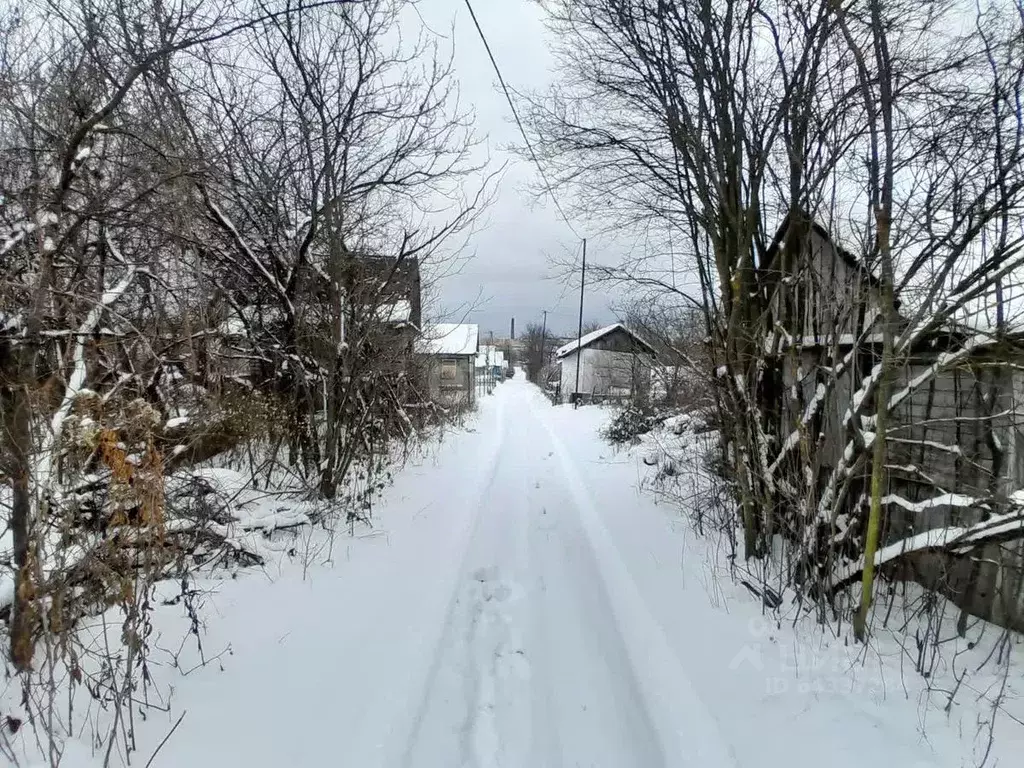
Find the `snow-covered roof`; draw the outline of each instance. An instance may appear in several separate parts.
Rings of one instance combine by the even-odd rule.
[[[594,331],[568,343],[556,350],[555,357],[559,359],[574,352],[580,348],[585,348],[613,332],[620,330],[626,333],[639,344],[652,353],[653,349],[648,343],[631,331],[623,323],[615,323]]]
[[[412,306],[410,301],[406,300],[397,300],[382,305],[377,308],[376,313],[378,320],[385,323],[404,323],[410,320],[412,312]]]
[[[416,351],[422,354],[439,355],[476,355],[478,351],[479,327],[475,324],[436,323],[425,327],[423,334],[417,342]]]

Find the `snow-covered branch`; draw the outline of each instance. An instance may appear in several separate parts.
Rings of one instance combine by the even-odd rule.
[[[67,381],[62,401],[50,420],[50,433],[43,448],[37,475],[38,493],[45,498],[50,492],[55,459],[51,454],[53,449],[60,445],[65,422],[77,398],[84,389],[87,372],[85,353],[88,339],[98,326],[104,312],[124,295],[139,273],[138,268],[130,267],[120,281],[105,290],[101,297],[77,329],[73,351],[71,355],[72,369]]]
[[[988,504],[978,499],[964,494],[950,493],[945,493],[931,498],[916,502],[912,502],[896,494],[890,494],[881,498],[882,505],[895,505],[912,512],[924,512],[932,509],[950,507],[988,509]]]
[[[977,547],[988,543],[1020,539],[1024,538],[1024,506],[1015,503],[1009,512],[990,516],[984,521],[968,526],[955,526],[934,528],[891,543],[879,549],[874,559],[876,568],[891,563],[901,558],[928,551],[942,550],[954,554],[964,554]],[[950,494],[916,504],[902,500],[896,503],[905,508],[922,510],[940,506],[952,506],[984,508],[986,501]],[[861,561],[838,569],[834,576],[833,590],[838,590],[850,585],[859,579],[865,564]],[[887,497],[888,503],[894,503],[893,497]]]
[[[264,279],[268,287],[277,295],[289,317],[295,317],[295,308],[284,285],[272,274],[261,259],[252,249],[245,238],[239,231],[232,221],[212,199],[207,191],[203,188],[202,193],[207,207],[216,222],[228,232],[231,240],[251,265]]]

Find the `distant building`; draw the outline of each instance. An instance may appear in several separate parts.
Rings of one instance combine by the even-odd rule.
[[[436,323],[426,325],[415,346],[416,351],[423,359],[430,398],[439,404],[470,407],[475,403],[476,378],[476,363],[479,350],[479,327],[475,324]]]
[[[508,366],[504,350],[500,349],[493,345],[480,345],[475,364],[478,389],[482,389],[486,393],[490,393],[496,383],[504,379],[506,370]]]
[[[615,323],[573,340],[558,349],[554,355],[561,368],[559,398],[562,402],[570,402],[578,398],[584,401],[597,402],[611,400],[628,400],[647,390],[650,384],[650,372],[655,360],[655,351],[651,346],[621,323]],[[578,389],[576,384],[578,363]]]

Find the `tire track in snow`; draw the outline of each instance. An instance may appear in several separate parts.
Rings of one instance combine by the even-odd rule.
[[[576,503],[549,435],[532,404],[538,397],[529,397],[524,415],[530,424],[538,478],[532,484],[531,551],[536,560],[537,595],[534,604],[538,675],[534,686],[535,740],[531,766],[641,766],[655,768],[667,765],[651,714],[602,579],[601,564],[587,544]]]
[[[450,598],[445,612],[438,624],[433,643],[429,667],[423,680],[418,685],[410,686],[410,692],[419,691],[418,703],[403,738],[396,740],[402,750],[399,758],[388,763],[408,768],[414,765],[414,751],[420,738],[431,699],[431,695],[439,676],[448,645],[455,629],[460,597],[467,577],[471,569],[470,558],[474,543],[478,537],[485,500],[496,479],[508,429],[505,397],[495,397],[496,410],[494,418],[496,436],[487,453],[482,472],[475,480],[475,486],[466,503],[471,508],[472,522],[459,549],[462,554],[450,591]],[[401,728],[403,723],[397,723],[395,728]]]
[[[501,393],[500,438],[471,500],[479,506],[463,553],[426,680],[420,690],[419,703],[400,764],[408,768],[558,768],[562,766],[729,766],[737,763],[714,720],[704,709],[662,631],[649,612],[598,515],[568,452],[542,412],[537,392],[521,384]]]
[[[505,402],[502,446],[495,471],[480,497],[480,515],[464,554],[431,675],[423,692],[416,725],[406,750],[403,766],[486,768],[531,766],[527,753],[531,740],[529,684],[531,665],[522,630],[530,596],[518,580],[527,572],[526,479],[530,469],[529,458],[519,448],[533,438],[523,431],[522,415],[529,412],[521,388],[511,385],[497,397]]]
[[[739,768],[740,764],[732,745],[724,738],[720,724],[697,694],[670,642],[655,618],[649,612],[639,591],[598,513],[569,452],[542,412],[531,401],[531,414],[550,439],[563,478],[574,503],[588,547],[599,566],[597,571],[611,602],[614,620],[630,654],[633,671],[647,701],[647,712],[653,721],[667,765],[710,766]]]

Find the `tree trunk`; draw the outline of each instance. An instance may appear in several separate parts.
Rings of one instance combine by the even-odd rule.
[[[9,389],[3,421],[10,451],[12,490],[12,505],[10,525],[12,533],[15,574],[14,595],[10,628],[10,657],[16,669],[23,671],[31,667],[33,652],[33,633],[35,600],[34,567],[31,555],[31,490],[30,483],[31,427],[27,388],[24,382],[12,382]]]
[[[867,622],[872,600],[875,569],[875,559],[879,542],[881,526],[881,501],[887,478],[884,467],[886,459],[886,432],[888,424],[888,412],[891,368],[893,351],[893,326],[894,304],[892,265],[890,247],[890,224],[888,213],[880,210],[877,214],[878,238],[882,263],[882,278],[883,348],[876,399],[875,435],[872,454],[872,468],[870,488],[870,507],[866,531],[860,605],[853,624],[855,638],[860,641],[865,640]]]

